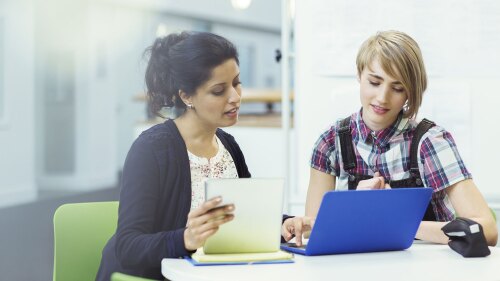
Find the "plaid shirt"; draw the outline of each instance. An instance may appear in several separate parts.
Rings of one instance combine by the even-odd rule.
[[[409,178],[410,152],[411,140],[418,124],[415,120],[406,118],[401,113],[395,123],[389,127],[377,132],[372,132],[363,121],[360,111],[351,115],[351,131],[356,157],[357,166],[353,172],[358,174],[371,175],[378,171],[384,177],[386,182]],[[438,221],[448,221],[454,219],[454,210],[445,190],[448,186],[473,177],[466,168],[460,156],[455,143],[451,134],[441,127],[436,125],[423,135],[419,145],[418,162],[421,177],[425,187],[433,188],[433,194],[431,202],[434,212]],[[343,169],[340,142],[337,136],[340,122],[339,120],[320,136],[316,143],[312,154],[311,167],[315,169],[337,177],[337,190],[348,190],[348,174]]]

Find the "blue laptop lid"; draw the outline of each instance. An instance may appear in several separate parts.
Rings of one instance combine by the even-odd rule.
[[[368,252],[378,251],[401,250],[408,248],[413,242],[416,232],[431,198],[432,188],[399,188],[397,189],[346,191],[330,191],[324,195],[306,250],[306,255],[313,255]]]

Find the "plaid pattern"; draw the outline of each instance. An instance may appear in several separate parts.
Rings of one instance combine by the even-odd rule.
[[[378,171],[384,177],[387,182],[409,178],[410,152],[411,140],[418,124],[415,120],[404,118],[401,112],[395,123],[386,129],[376,132],[372,132],[363,121],[360,111],[351,115],[351,121],[350,125],[357,165],[353,172],[358,174],[371,175]],[[433,194],[431,202],[434,212],[438,221],[446,221],[454,219],[454,210],[444,189],[458,182],[472,177],[460,156],[453,138],[449,132],[439,126],[433,126],[420,140],[418,159],[420,174],[425,186],[433,189]],[[311,167],[315,169],[337,177],[337,190],[348,190],[348,175],[342,166],[342,158],[339,138],[337,137],[340,121],[339,120],[320,136],[314,147],[311,160]]]

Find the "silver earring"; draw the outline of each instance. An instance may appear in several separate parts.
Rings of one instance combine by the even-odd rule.
[[[187,106],[189,109],[193,109],[194,108],[192,104],[187,104]]]

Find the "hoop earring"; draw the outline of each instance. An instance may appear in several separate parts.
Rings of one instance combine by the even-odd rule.
[[[410,109],[409,106],[408,102],[406,102],[403,107],[403,111],[406,112]]]

